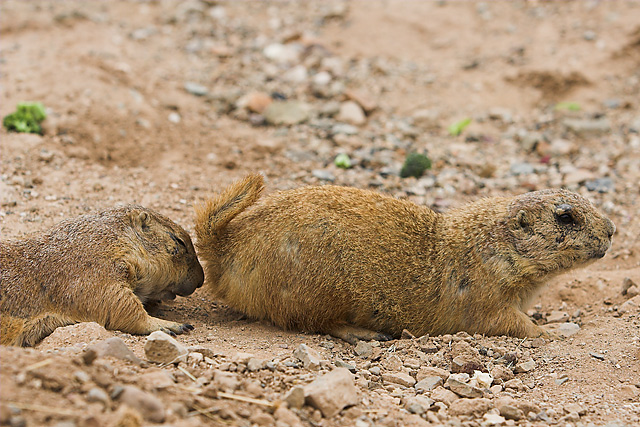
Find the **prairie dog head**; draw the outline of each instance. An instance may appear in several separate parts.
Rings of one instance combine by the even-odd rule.
[[[204,280],[204,273],[196,255],[195,250],[189,235],[184,229],[166,217],[158,213],[140,206],[133,206],[127,213],[126,221],[130,223],[132,232],[126,237],[133,241],[133,246],[138,248],[129,260],[133,265],[137,282],[134,291],[143,303],[152,300],[164,300],[173,299],[176,295],[188,296],[201,286]]]
[[[542,190],[517,196],[507,207],[507,224],[513,246],[515,260],[531,275],[559,272],[587,264],[603,257],[611,245],[611,238],[615,231],[613,222],[599,212],[588,200],[577,194],[564,190]]]

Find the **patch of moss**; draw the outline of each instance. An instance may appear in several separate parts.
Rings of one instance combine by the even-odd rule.
[[[9,131],[13,131],[17,132],[42,134],[42,128],[40,124],[46,117],[45,107],[40,102],[25,102],[18,104],[16,112],[9,114],[3,118],[3,126]]]
[[[413,176],[417,178],[421,177],[426,170],[431,168],[431,161],[426,155],[418,153],[410,153],[405,160],[399,175],[403,178]]]

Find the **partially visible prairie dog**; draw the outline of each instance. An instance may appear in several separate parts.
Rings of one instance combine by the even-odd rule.
[[[190,294],[203,283],[204,275],[188,233],[181,227],[166,217],[142,206],[128,205],[106,210],[94,215],[85,215],[62,222],[47,231],[22,240],[0,242],[1,279],[0,283],[1,345],[33,346],[56,328],[84,321],[94,321],[107,328],[135,334],[147,334],[157,330],[173,333],[180,333],[192,329],[191,325],[178,323],[151,317],[143,306]]]
[[[206,281],[216,296],[250,317],[267,320],[283,328],[334,334],[351,342],[359,338],[376,338],[374,331],[397,337],[404,328],[416,335],[453,333],[461,331],[491,335],[509,335],[518,337],[547,335],[543,329],[533,323],[524,312],[535,293],[550,277],[603,257],[610,246],[615,226],[584,198],[567,190],[543,190],[512,197],[485,198],[440,215],[425,207],[366,190],[334,186],[305,187],[271,194],[254,204],[262,189],[264,179],[259,175],[251,175],[197,209],[196,229],[198,253],[204,263]]]

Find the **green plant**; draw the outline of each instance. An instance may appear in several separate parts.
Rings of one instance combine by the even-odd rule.
[[[472,119],[470,118],[465,118],[450,125],[448,128],[449,133],[453,136],[457,136],[461,134],[464,129],[471,123]]]
[[[42,129],[40,124],[46,117],[46,113],[43,105],[38,102],[23,102],[25,103],[18,103],[16,112],[9,114],[3,118],[3,126],[9,131],[28,133],[33,133],[42,134]]]
[[[410,153],[406,158],[401,170],[400,175],[403,179],[404,178],[411,176],[418,178],[423,175],[426,170],[431,168],[431,161],[426,155],[418,153]]]
[[[578,102],[560,102],[555,105],[554,110],[558,110],[579,111],[581,108]]]
[[[344,169],[348,169],[352,166],[351,161],[348,155],[343,153],[341,153],[336,156],[334,160],[334,164],[338,167]]]

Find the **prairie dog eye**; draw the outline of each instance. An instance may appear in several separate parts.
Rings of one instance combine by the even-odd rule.
[[[571,224],[573,221],[573,219],[571,215],[567,213],[560,215],[558,217],[559,222],[566,225]]]
[[[556,207],[556,216],[559,223],[566,225],[572,224],[575,222],[571,212],[574,208],[568,204],[561,204]]]

